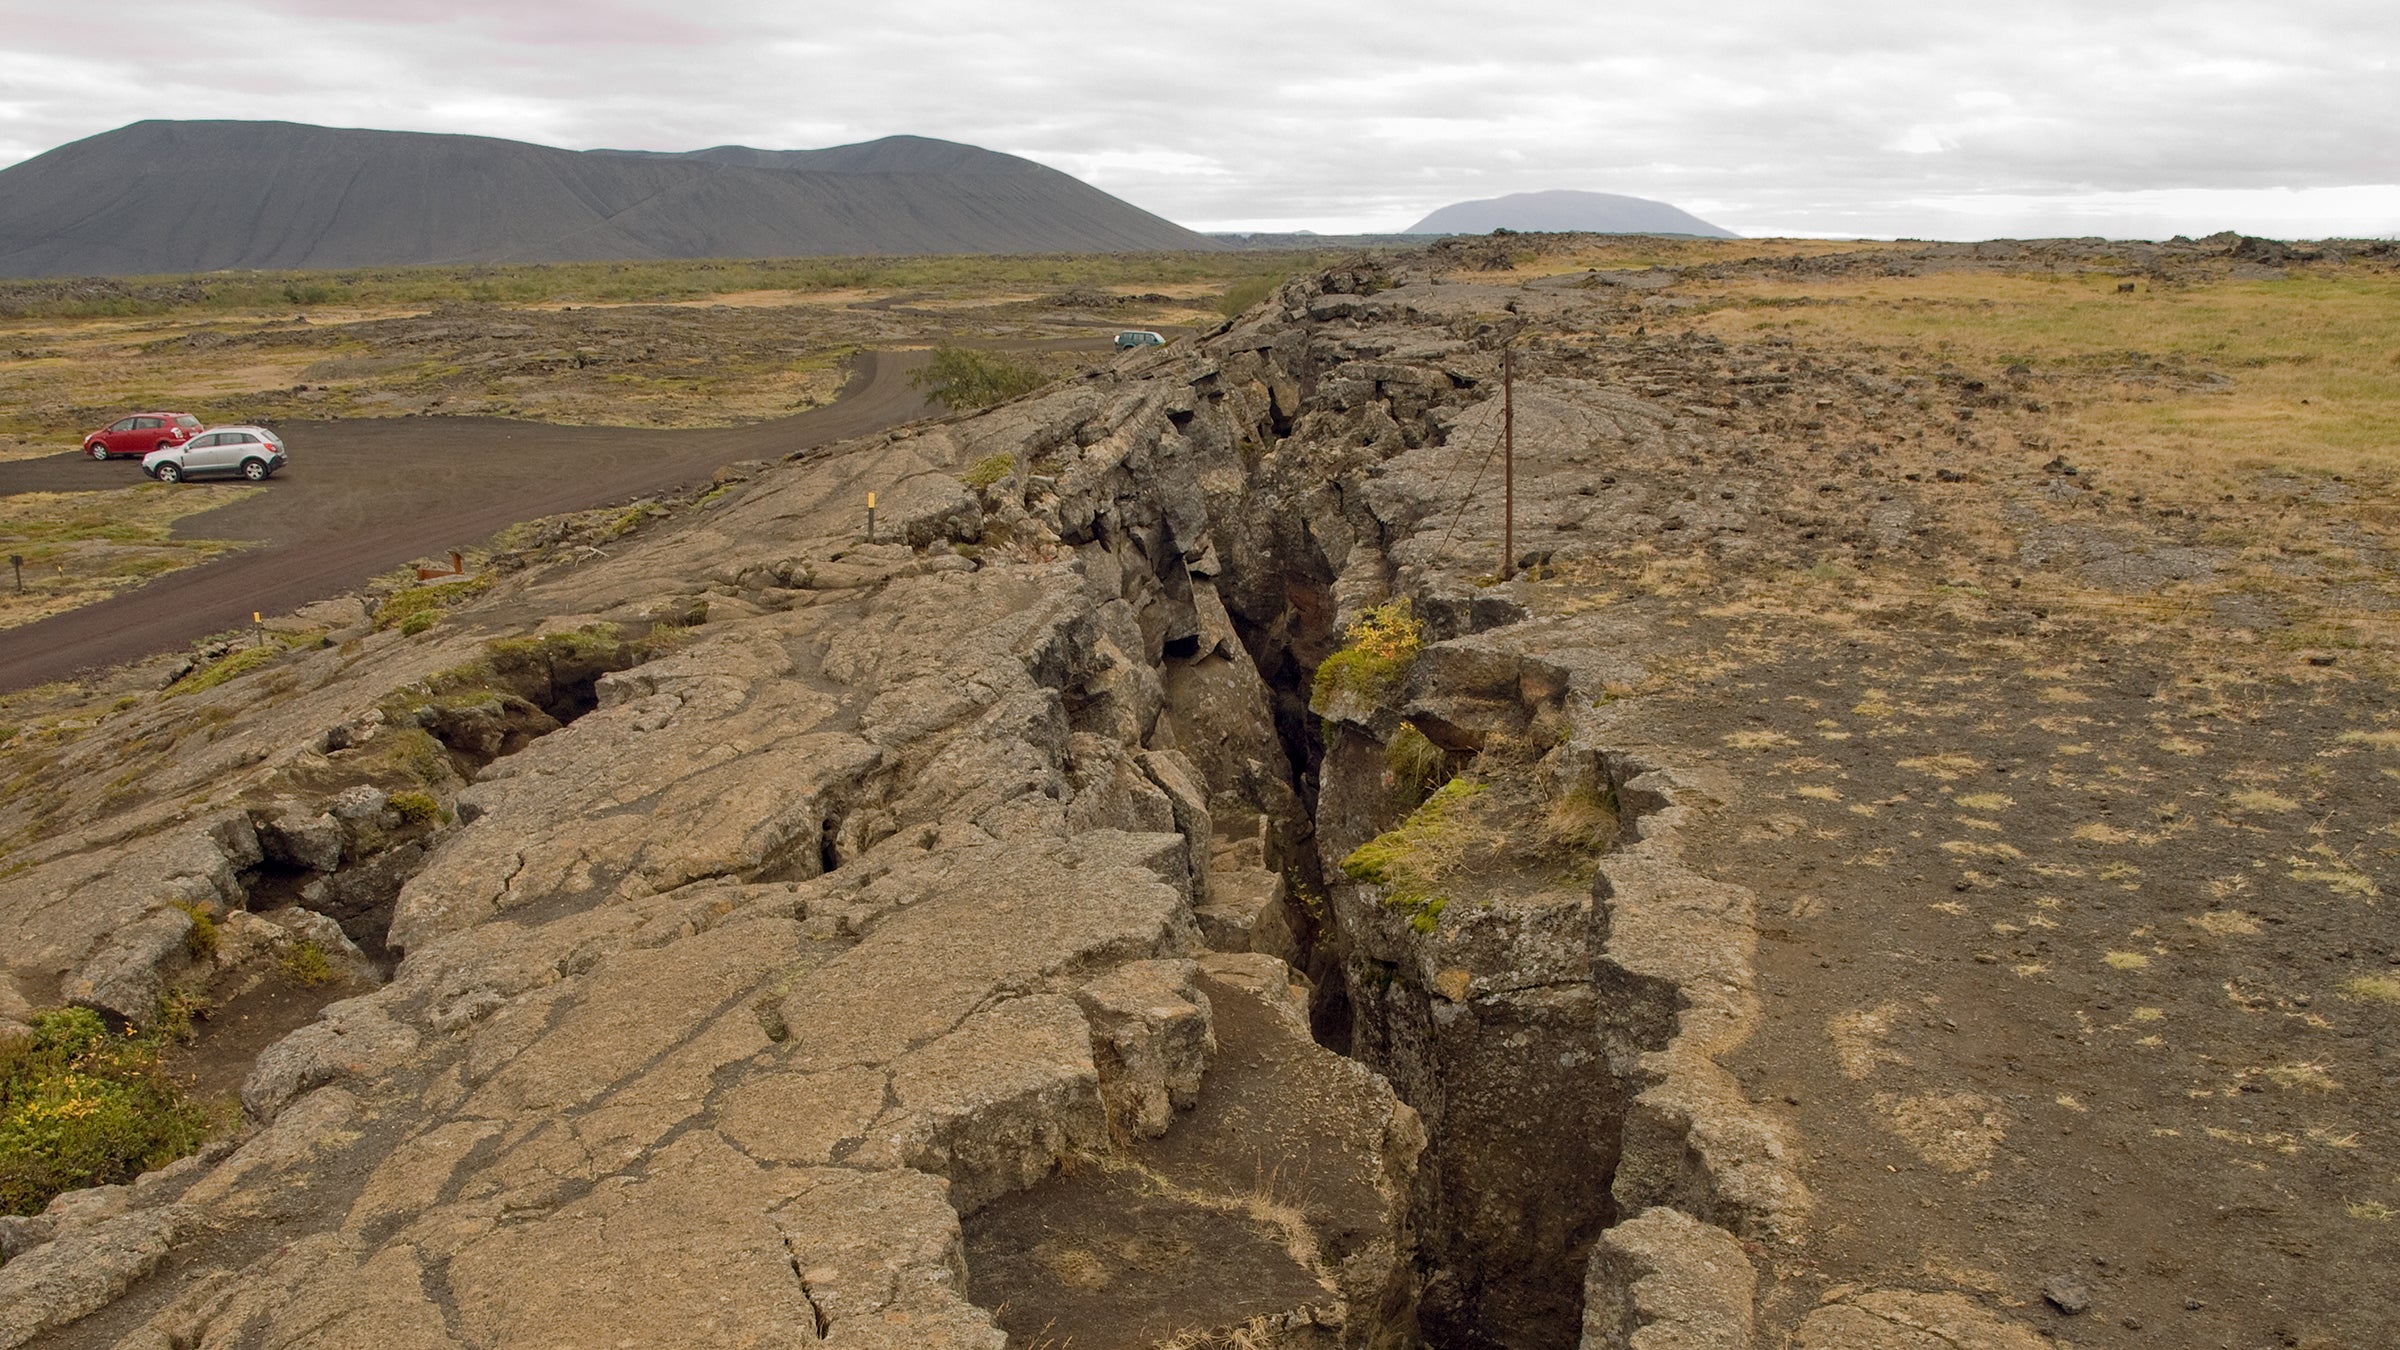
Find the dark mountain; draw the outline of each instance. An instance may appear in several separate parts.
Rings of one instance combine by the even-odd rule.
[[[1456,203],[1435,211],[1408,229],[1407,234],[1481,234],[1502,228],[1521,231],[1661,234],[1732,238],[1740,236],[1666,203],[1624,195],[1568,190],[1553,190]]]
[[[874,254],[1089,252],[1222,248],[1220,244],[1029,160],[949,142],[905,136],[821,150],[771,151],[729,146],[678,154],[599,150],[579,152],[486,137],[328,128],[279,122],[146,121],[69,144],[0,172],[0,276],[160,273],[415,264]]]

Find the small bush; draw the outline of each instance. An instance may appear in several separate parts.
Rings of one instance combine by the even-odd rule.
[[[294,983],[308,987],[317,987],[333,982],[339,975],[324,948],[312,939],[303,939],[286,948],[278,960],[278,968],[285,977]]]
[[[1373,704],[1398,693],[1423,645],[1423,626],[1413,615],[1410,603],[1404,598],[1368,609],[1348,628],[1345,645],[1319,665],[1312,682],[1311,710],[1323,715],[1337,695],[1347,692]]]
[[[963,348],[937,347],[928,366],[909,377],[912,385],[925,391],[929,399],[955,411],[985,407],[1026,394],[1048,383],[1050,378],[1036,365],[997,354]]]
[[[178,903],[173,906],[185,913],[193,924],[186,936],[187,949],[194,960],[205,961],[216,953],[219,937],[218,926],[211,915],[203,908],[193,904]]]
[[[441,817],[440,803],[431,793],[415,790],[405,790],[389,795],[388,803],[408,825],[423,825],[432,823]]]
[[[37,1214],[59,1193],[88,1186],[125,1183],[196,1148],[211,1126],[208,1113],[184,1097],[160,1067],[160,1041],[154,1037],[112,1032],[98,1014],[82,1009],[65,1009],[36,1016],[31,1034],[0,1043],[0,1214]]]
[[[412,637],[427,631],[437,623],[437,615],[428,611],[422,611],[410,615],[401,621],[398,631],[405,637]]]

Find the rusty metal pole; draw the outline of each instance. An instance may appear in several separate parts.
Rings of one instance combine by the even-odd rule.
[[[1513,348],[1503,348],[1503,365],[1504,493],[1503,562],[1501,573],[1502,580],[1512,579],[1515,569],[1515,551],[1513,545]]]

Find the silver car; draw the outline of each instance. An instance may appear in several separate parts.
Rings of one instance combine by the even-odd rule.
[[[284,442],[273,432],[261,427],[244,425],[210,429],[178,445],[162,447],[143,457],[142,466],[144,473],[163,482],[210,476],[239,476],[253,482],[262,481],[286,463],[288,457]]]

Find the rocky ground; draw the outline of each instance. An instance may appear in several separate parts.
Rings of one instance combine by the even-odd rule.
[[[326,641],[175,699],[124,694],[10,742],[0,913],[20,1008],[73,1000],[136,1020],[196,985],[186,907],[335,918],[381,984],[264,1051],[241,1089],[249,1125],[191,1162],[0,1225],[0,1345],[468,1345],[607,1338],[688,1344],[1704,1346],[2379,1345],[2393,1338],[2400,943],[2385,913],[2393,808],[2388,447],[2159,464],[2121,415],[2279,378],[2228,359],[2068,360],[2038,350],[1923,346],[1784,287],[1900,280],[2152,288],[2389,288],[2389,254],[2222,238],[2144,251],[2094,243],[1799,248],[1737,264],[1626,256],[1631,244],[1477,241],[1298,281],[1235,325],[988,412],[750,471],[597,557],[561,538],[505,558],[490,591],[411,636],[326,610]],[[1500,553],[1502,406],[1514,412],[1515,557]],[[853,505],[872,486],[886,504],[872,544]],[[1370,618],[1392,643],[1343,645]]]

